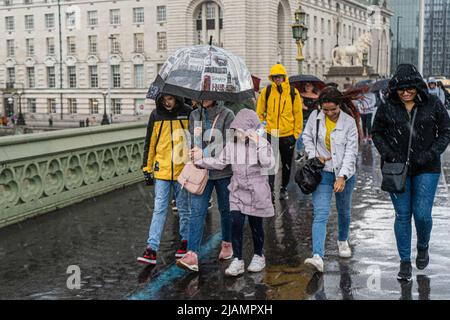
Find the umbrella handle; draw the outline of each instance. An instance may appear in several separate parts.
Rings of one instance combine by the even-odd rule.
[[[209,44],[211,47],[212,43],[213,37],[212,35],[210,37]]]

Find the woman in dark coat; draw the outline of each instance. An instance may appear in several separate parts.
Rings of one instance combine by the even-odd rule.
[[[420,270],[425,269],[429,262],[428,250],[432,226],[432,209],[441,171],[441,163],[440,156],[446,149],[450,141],[450,117],[439,99],[427,93],[427,86],[420,74],[414,66],[409,64],[401,64],[398,68],[394,76],[389,83],[389,88],[385,103],[381,104],[375,117],[372,131],[373,141],[381,156],[382,164],[386,162],[406,163],[411,124],[414,113],[416,114],[411,150],[409,170],[404,193],[389,193],[396,212],[395,227],[395,233],[400,260],[400,271],[396,279],[410,281],[412,276],[411,255],[411,244],[412,232],[411,219],[413,215],[417,234],[417,246],[416,267]]]

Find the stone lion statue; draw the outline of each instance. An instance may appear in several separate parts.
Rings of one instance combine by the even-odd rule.
[[[337,47],[332,50],[332,58],[334,66],[351,66],[351,57],[354,57],[354,66],[362,66],[363,54],[364,52],[368,52],[369,47],[371,47],[372,43],[372,37],[370,33],[365,33],[360,36],[354,45],[348,46],[341,46]]]

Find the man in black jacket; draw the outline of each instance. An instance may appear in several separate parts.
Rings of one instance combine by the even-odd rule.
[[[382,164],[386,162],[405,163],[407,159],[409,139],[411,131],[411,124],[414,113],[416,114],[413,133],[409,168],[405,193],[390,193],[396,213],[395,226],[395,234],[401,262],[397,279],[410,281],[412,276],[411,257],[411,217],[414,216],[417,235],[417,250],[416,265],[418,269],[423,270],[428,265],[429,261],[428,249],[432,226],[432,207],[441,171],[441,155],[446,149],[450,141],[450,117],[439,99],[427,93],[427,86],[417,69],[413,65],[401,64],[389,84],[389,88],[385,103],[381,104],[375,117],[372,132],[373,141],[381,156]]]

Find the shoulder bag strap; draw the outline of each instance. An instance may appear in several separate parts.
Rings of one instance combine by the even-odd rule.
[[[212,125],[211,129],[208,143],[210,143],[212,138],[213,131],[220,115],[220,113],[217,115],[216,116]]]
[[[412,144],[412,139],[414,130],[414,126],[417,112],[417,108],[415,111],[414,109],[413,117],[411,123],[411,127],[409,140],[408,147],[407,160],[406,164],[408,167],[410,160],[410,155]]]
[[[315,149],[315,153],[317,158],[317,151],[318,139],[319,133],[320,119],[318,119],[319,113],[321,111],[317,110],[316,127],[316,132]]]

